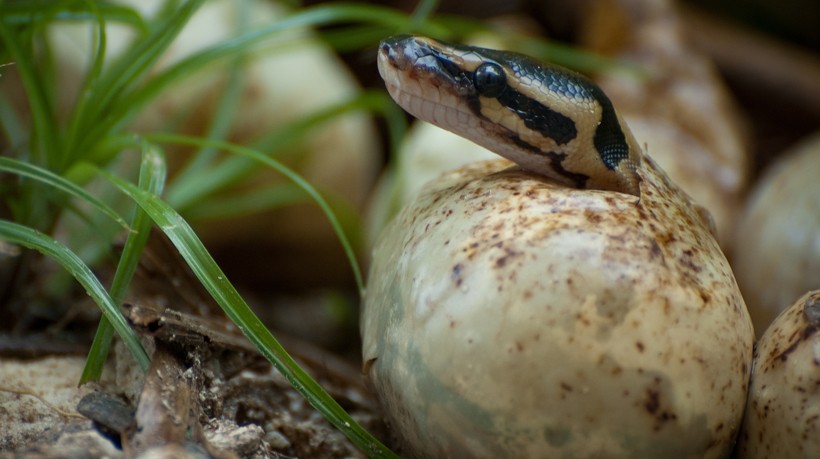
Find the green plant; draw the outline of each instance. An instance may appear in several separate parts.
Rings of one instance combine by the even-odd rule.
[[[86,364],[83,382],[99,378],[113,334],[117,332],[143,370],[149,365],[148,356],[117,308],[128,288],[152,226],[156,225],[165,233],[211,295],[250,340],[326,418],[371,457],[388,457],[393,454],[353,421],[335,401],[293,361],[245,303],[206,250],[182,214],[201,217],[256,211],[310,199],[324,211],[347,255],[360,292],[364,287],[350,238],[334,209],[317,189],[274,157],[325,122],[350,111],[365,111],[386,117],[393,151],[405,128],[405,118],[382,91],[366,91],[353,98],[293,122],[248,148],[224,141],[244,82],[240,66],[247,54],[288,28],[336,25],[324,33],[325,40],[339,50],[362,49],[393,33],[410,31],[448,38],[485,28],[483,24],[458,18],[429,19],[436,1],[422,1],[413,15],[371,5],[333,4],[301,9],[265,27],[244,32],[191,55],[150,77],[149,72],[204,0],[169,1],[153,20],[126,6],[89,0],[0,1],[0,74],[15,74],[24,88],[26,110],[20,113],[6,91],[0,91],[0,125],[5,138],[0,166],[4,210],[0,210],[0,240],[38,251],[58,262],[86,290],[103,312]],[[221,59],[235,62],[205,137],[195,138],[169,132],[134,134],[128,123],[166,87]],[[94,37],[88,69],[68,113],[61,113],[55,59],[47,34],[51,25],[75,21],[94,24]],[[290,180],[262,192],[225,201],[214,194],[244,180],[260,165],[273,169]],[[98,262],[118,233],[126,231],[127,237],[108,290],[89,267]],[[117,59],[107,59],[107,24],[125,24],[138,38]],[[164,148],[183,145],[198,149],[173,182],[167,183]],[[91,229],[102,236],[82,247],[73,233]],[[56,231],[70,218],[80,221],[60,235],[64,242],[55,240]],[[139,152],[139,167],[127,159]],[[216,154],[220,152],[230,153],[226,159]]]
[[[120,335],[143,370],[148,366],[148,357],[118,309],[153,224],[165,232],[224,311],[310,402],[369,455],[390,456],[390,452],[351,419],[337,403],[292,360],[240,297],[181,215],[162,199],[166,179],[163,145],[184,143],[202,148],[184,172],[167,190],[185,208],[186,199],[196,201],[247,177],[250,165],[234,158],[219,162],[220,178],[206,181],[211,186],[196,188],[203,174],[211,174],[217,161],[214,151],[225,151],[248,157],[285,175],[306,197],[316,202],[328,216],[351,262],[359,289],[364,288],[352,247],[332,209],[315,188],[283,164],[258,151],[222,142],[241,79],[238,73],[232,75],[207,139],[166,134],[136,136],[129,133],[128,122],[165,87],[215,60],[236,58],[289,27],[336,22],[340,20],[358,20],[365,8],[332,6],[298,12],[264,29],[246,33],[190,57],[150,79],[146,74],[203,1],[191,0],[174,7],[172,1],[157,21],[149,21],[130,8],[95,2],[7,2],[0,4],[0,31],[4,52],[2,58],[18,76],[25,90],[29,120],[19,114],[6,93],[1,96],[0,115],[9,153],[0,158],[0,171],[7,173],[3,197],[11,218],[0,220],[0,237],[6,242],[34,249],[57,261],[82,285],[104,313],[87,360],[83,381],[99,378],[114,331]],[[53,54],[46,36],[49,25],[67,21],[91,21],[97,25],[92,60],[70,114],[63,118],[58,111],[57,79]],[[69,214],[80,215],[84,225],[102,225],[97,214],[116,224],[90,253],[103,253],[117,231],[127,230],[128,236],[108,292],[78,253],[50,236]],[[382,94],[366,93],[356,99],[307,118],[273,135],[265,152],[274,153],[333,116],[352,110],[394,111]],[[115,62],[106,62],[106,24],[111,21],[127,24],[142,35]],[[122,208],[87,191],[89,183],[102,177],[132,200],[129,222],[120,216]],[[142,159],[136,185],[125,178],[134,173],[117,167],[118,160],[129,151],[140,150]],[[251,210],[267,204],[250,200]],[[365,21],[375,21],[372,12],[363,15]],[[402,16],[390,11],[393,22]]]

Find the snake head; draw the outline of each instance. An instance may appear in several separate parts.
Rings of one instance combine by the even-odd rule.
[[[517,53],[450,44],[422,37],[403,35],[385,39],[379,47],[378,64],[380,73],[392,98],[413,116],[460,135],[516,163],[524,169],[546,176],[560,183],[578,188],[613,190],[640,196],[638,169],[641,163],[642,151],[602,90],[582,75]]]

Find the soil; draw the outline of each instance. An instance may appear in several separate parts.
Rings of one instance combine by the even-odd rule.
[[[3,333],[0,342],[0,457],[61,457],[76,458],[117,457],[316,458],[365,457],[342,433],[329,424],[235,328],[199,288],[185,268],[170,257],[156,257],[165,241],[153,241],[131,289],[137,291],[121,309],[151,355],[151,366],[146,373],[141,372],[124,347],[117,342],[100,381],[78,386],[88,348],[76,331],[83,322],[89,341],[95,328],[94,313],[77,313],[75,307],[67,307],[64,312],[71,316],[46,332],[33,334]],[[274,333],[297,362],[367,430],[384,439],[385,429],[373,397],[366,388],[356,364],[300,338]],[[310,307],[297,308],[298,299],[291,299],[288,314],[301,314]],[[79,296],[80,309],[94,306]]]

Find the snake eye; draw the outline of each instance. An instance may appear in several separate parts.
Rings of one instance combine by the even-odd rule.
[[[474,85],[481,95],[488,97],[496,97],[507,87],[505,73],[499,65],[492,63],[486,63],[481,65],[475,70],[474,77]]]

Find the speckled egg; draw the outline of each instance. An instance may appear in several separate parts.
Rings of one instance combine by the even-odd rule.
[[[820,288],[820,179],[820,130],[788,151],[768,169],[753,189],[735,228],[733,255],[733,267],[757,332],[762,333],[776,317],[798,297],[808,291]]]
[[[749,317],[728,265],[707,225],[689,201],[648,158],[642,171],[641,197],[612,192],[570,189],[501,162],[482,162],[460,168],[431,182],[385,229],[374,250],[361,320],[365,369],[406,457],[724,457],[730,452],[743,415],[754,335]]]
[[[761,338],[755,351],[755,360],[745,418],[739,441],[739,458],[802,458],[817,457],[820,453],[820,332],[820,289],[806,294],[777,317]]]

